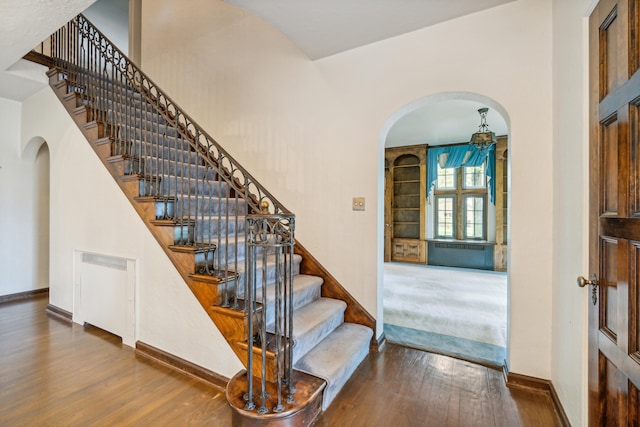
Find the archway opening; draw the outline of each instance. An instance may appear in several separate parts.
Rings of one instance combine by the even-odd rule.
[[[381,301],[385,336],[391,342],[465,359],[491,366],[502,367],[507,357],[508,338],[509,168],[509,128],[507,111],[494,100],[478,94],[455,92],[428,96],[400,109],[388,119],[380,134],[380,143],[384,150],[384,180],[379,191],[384,202],[380,237],[382,241]],[[485,151],[477,150],[469,144],[470,135],[478,130],[480,119],[479,108],[489,108],[486,121],[497,135],[497,143]]]
[[[42,137],[34,137],[25,145],[21,156],[26,169],[32,170],[28,178],[31,183],[27,203],[29,210],[26,215],[30,222],[31,236],[30,242],[25,242],[29,247],[29,253],[32,277],[32,289],[43,289],[49,287],[49,264],[50,218],[50,153],[48,145]]]

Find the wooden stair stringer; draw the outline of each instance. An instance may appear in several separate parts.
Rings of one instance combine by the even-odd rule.
[[[246,340],[246,333],[248,326],[248,320],[242,309],[236,309],[217,306],[210,306],[208,313],[231,347],[234,352],[241,361],[247,360],[248,354],[248,346]],[[282,353],[276,353],[271,351],[267,351],[266,356],[267,363],[265,369],[267,381],[272,382],[277,381],[277,358],[282,357]],[[262,352],[260,347],[254,344],[253,353],[253,374],[257,377],[261,377],[262,367]],[[256,325],[253,330],[258,330]]]
[[[344,322],[359,324],[371,328],[374,332],[373,336],[370,343],[370,349],[377,352],[379,349],[379,344],[376,338],[376,320],[339,282],[297,239],[294,248],[295,253],[301,255],[302,261],[299,273],[321,277],[324,282],[321,291],[321,296],[344,301],[347,305],[344,315]]]

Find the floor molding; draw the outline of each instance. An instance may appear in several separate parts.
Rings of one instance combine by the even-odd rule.
[[[560,420],[563,427],[571,427],[570,423],[558,396],[553,383],[549,380],[542,379],[521,374],[509,372],[505,368],[504,373],[507,387],[531,389],[537,390],[549,393],[554,409]]]
[[[72,318],[73,316],[71,312],[65,310],[55,306],[51,304],[48,304],[46,309],[46,313],[67,322],[72,323]]]
[[[229,379],[217,373],[200,366],[174,355],[140,341],[136,341],[136,352],[141,355],[157,361],[180,371],[207,382],[224,392],[229,381]]]
[[[3,303],[21,300],[32,298],[40,295],[49,292],[49,287],[28,291],[22,292],[6,295],[0,296],[0,304]]]
[[[381,352],[384,348],[387,342],[385,333],[384,330],[376,340],[375,335],[372,339],[372,343],[371,350],[375,351],[376,352]]]

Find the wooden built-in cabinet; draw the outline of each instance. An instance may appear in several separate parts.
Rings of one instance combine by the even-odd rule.
[[[385,149],[385,251],[384,260],[415,263],[426,263],[427,256],[425,223],[426,217],[426,171],[427,145],[410,146],[389,148]]]
[[[499,271],[507,271],[508,239],[508,140],[507,136],[498,136],[495,153],[496,157],[496,195],[495,199],[496,215],[496,244],[494,247],[494,270]]]

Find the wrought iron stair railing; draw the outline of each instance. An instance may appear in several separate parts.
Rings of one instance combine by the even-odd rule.
[[[109,162],[120,162],[122,174],[139,180],[139,200],[153,201],[155,209],[154,225],[173,227],[173,250],[193,252],[195,261],[193,275],[216,276],[225,285],[218,305],[245,312],[247,360],[242,360],[247,369],[246,409],[262,414],[281,411],[294,400],[293,370],[290,338],[293,330],[292,284],[294,244],[294,215],[281,204],[168,96],[82,15],[78,15],[35,49],[66,83],[68,93],[78,100],[78,111],[103,130],[103,141],[109,145]],[[267,265],[275,270],[275,320],[267,322],[266,291],[258,293],[257,288],[267,289]],[[265,406],[266,383],[276,383],[277,403],[272,409]],[[275,354],[274,371],[267,372],[267,353]],[[254,375],[259,382],[259,392],[255,394]],[[263,359],[256,363],[256,354]]]

